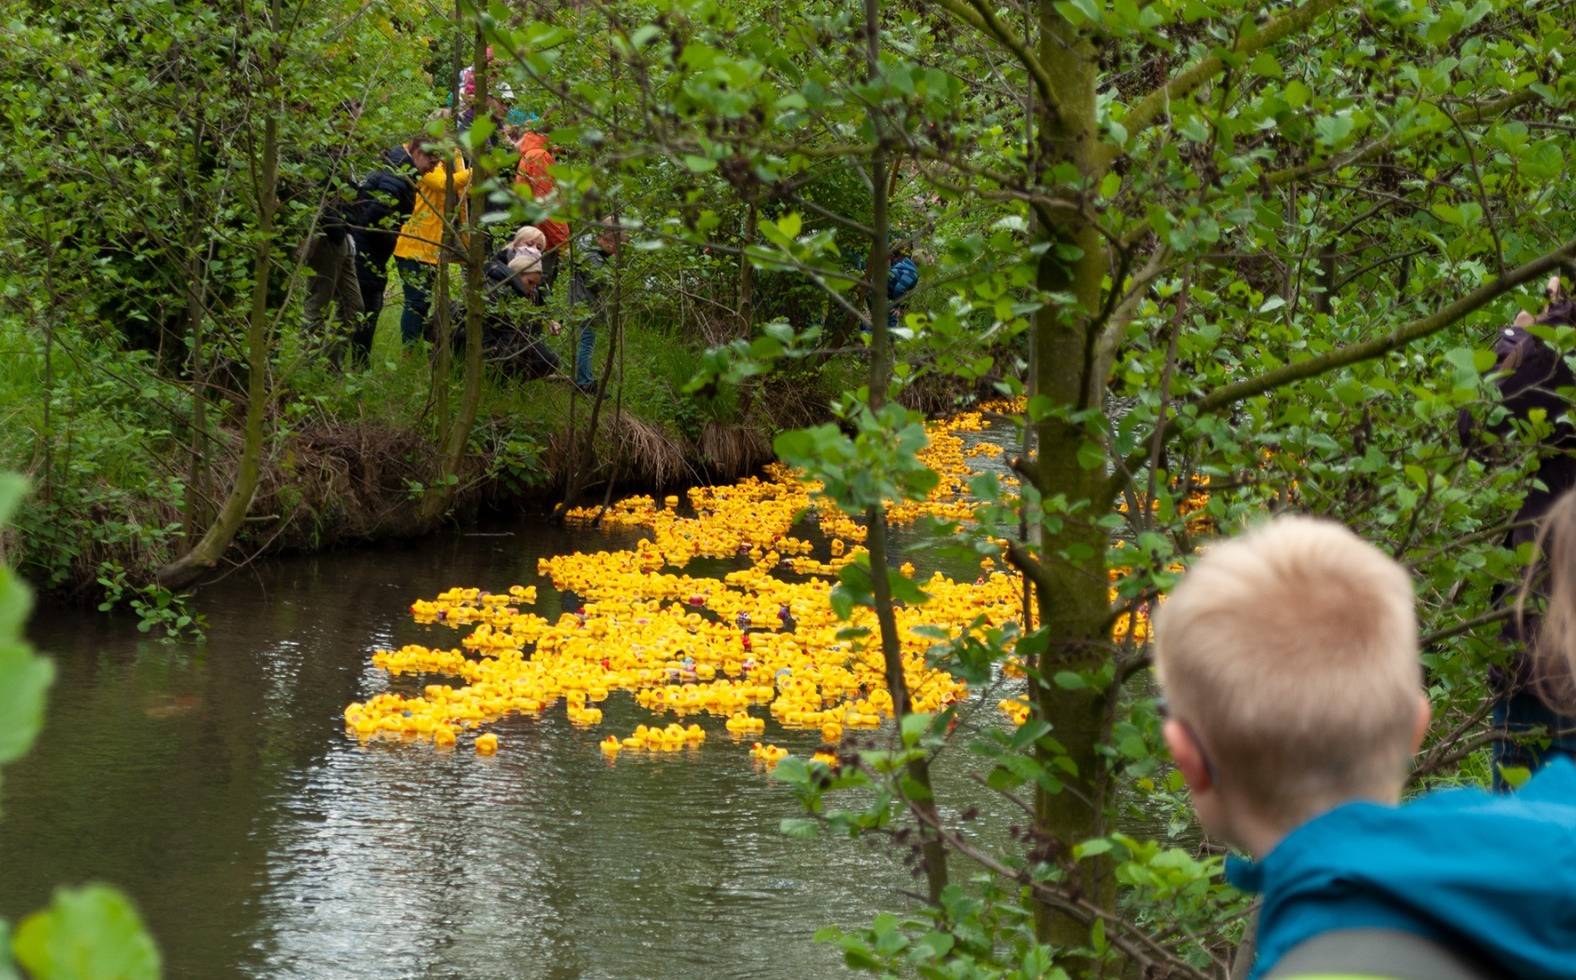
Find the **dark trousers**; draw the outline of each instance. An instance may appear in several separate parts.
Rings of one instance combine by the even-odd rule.
[[[364,252],[358,252],[356,259],[356,273],[361,296],[363,313],[351,337],[350,357],[353,363],[366,363],[369,359],[376,328],[384,305],[388,282],[387,259],[380,263],[376,262]]]
[[[1512,788],[1503,778],[1502,767],[1520,767],[1535,772],[1551,759],[1565,756],[1576,759],[1576,719],[1553,711],[1534,693],[1524,690],[1513,694],[1498,696],[1492,710],[1492,723],[1499,735],[1493,747],[1494,789],[1502,793]]]
[[[415,344],[425,333],[430,309],[436,266],[408,258],[396,258],[395,262],[402,278],[404,305],[400,321],[402,341],[405,345]]]

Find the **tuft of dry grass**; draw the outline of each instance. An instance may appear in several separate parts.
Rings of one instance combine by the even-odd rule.
[[[656,489],[672,486],[690,472],[684,446],[659,426],[626,412],[616,416],[611,427],[612,440],[619,455],[618,468],[621,472],[621,479],[648,485]]]
[[[773,459],[773,452],[766,434],[757,428],[735,424],[724,425],[714,421],[708,421],[702,431],[698,447],[702,461],[709,472],[719,479],[728,480],[740,477]]]

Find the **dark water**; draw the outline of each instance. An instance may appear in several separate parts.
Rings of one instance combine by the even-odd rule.
[[[704,746],[676,757],[626,753],[610,766],[596,751],[596,740],[651,718],[622,692],[611,696],[601,728],[573,729],[559,710],[497,724],[504,746],[495,758],[384,743],[362,747],[343,730],[343,706],[384,688],[389,679],[368,665],[373,648],[412,642],[451,645],[458,634],[410,622],[408,603],[453,585],[540,584],[543,614],[556,617],[557,593],[534,573],[539,555],[627,544],[631,540],[529,524],[502,536],[459,536],[344,554],[273,561],[239,573],[202,594],[210,629],[203,645],[148,643],[129,622],[81,612],[43,611],[30,626],[32,639],[58,663],[47,726],[30,755],[6,769],[0,809],[0,916],[13,918],[44,903],[54,885],[106,880],[129,891],[156,935],[171,977],[807,977],[841,973],[838,951],[810,940],[821,925],[864,925],[879,910],[905,908],[914,880],[887,846],[781,837],[777,822],[797,811],[785,788],[759,772],[712,718]],[[780,733],[773,724],[767,735],[801,754],[813,746],[813,733]]]

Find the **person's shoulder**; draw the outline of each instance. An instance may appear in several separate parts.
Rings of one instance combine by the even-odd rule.
[[[1356,928],[1326,932],[1302,942],[1281,957],[1264,975],[1265,980],[1333,980],[1337,978],[1384,978],[1388,980],[1488,980],[1497,974],[1438,940],[1405,930],[1382,928]]]

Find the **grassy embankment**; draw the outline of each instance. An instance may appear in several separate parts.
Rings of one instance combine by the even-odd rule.
[[[36,489],[0,550],[44,588],[69,594],[106,591],[101,579],[136,584],[184,548],[187,511],[200,513],[222,498],[238,451],[239,408],[217,380],[208,436],[194,455],[190,388],[155,369],[155,358],[57,331],[46,372],[43,337],[15,322],[0,321],[0,406],[0,467],[28,473]],[[396,277],[380,321],[370,366],[342,373],[296,329],[282,331],[274,356],[274,391],[263,476],[235,557],[430,532],[434,527],[417,519],[418,504],[438,478],[435,400],[427,353],[399,347],[399,291]],[[700,362],[701,343],[659,323],[632,323],[600,415],[587,496],[599,501],[609,487],[658,490],[700,482],[734,479],[769,459],[772,432],[818,419],[854,364],[834,359],[817,372],[740,397],[737,393],[697,398],[682,391]],[[485,508],[545,509],[558,498],[570,467],[578,461],[592,401],[560,377],[520,382],[489,368],[467,458],[443,521],[462,521]],[[549,341],[567,368],[572,362],[572,329]],[[597,375],[610,345],[605,330],[597,336]],[[455,363],[450,401],[457,404],[460,366]]]

